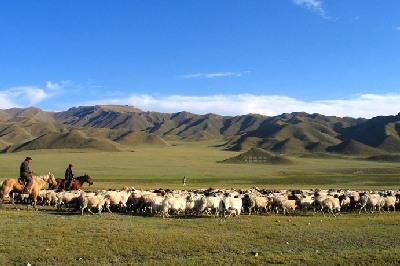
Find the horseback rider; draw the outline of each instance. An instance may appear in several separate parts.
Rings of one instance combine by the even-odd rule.
[[[28,156],[28,157],[24,158],[26,159],[21,163],[20,168],[20,177],[19,179],[20,183],[25,184],[24,193],[29,193],[30,190],[33,184],[32,172],[30,171],[29,166],[29,165],[32,160],[32,158]]]
[[[69,164],[68,167],[65,172],[65,178],[64,189],[66,189],[71,190],[72,186],[72,182],[74,177],[73,170],[72,172],[73,165],[71,164]]]

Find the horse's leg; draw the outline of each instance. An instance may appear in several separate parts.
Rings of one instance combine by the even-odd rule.
[[[13,197],[9,197],[9,199],[13,206],[18,212],[19,210],[19,209],[15,203],[14,198]]]
[[[18,211],[19,211],[19,209],[16,204],[13,197],[11,196],[10,195],[11,191],[15,190],[14,189],[13,187],[11,188],[6,188],[3,192],[3,196],[2,200],[4,201],[7,196],[8,196],[9,201],[11,202],[14,208]]]
[[[3,205],[3,187],[1,187],[0,190],[0,207],[4,206]]]
[[[33,201],[33,207],[36,212],[38,210],[36,204],[37,206],[37,200],[35,196],[35,199]]]
[[[75,181],[77,180],[72,180],[71,183],[70,187],[72,192],[74,190],[78,190],[80,189],[79,182]]]
[[[77,183],[76,181],[76,190],[80,190],[83,185],[84,182],[79,180],[78,181]]]
[[[6,198],[5,195],[7,194],[4,194],[3,187],[1,187],[0,192],[0,207],[3,207],[3,204]]]
[[[37,210],[36,203],[37,205],[37,197],[38,193],[36,193],[32,188],[30,195],[30,197],[32,201],[31,205],[32,204],[34,210]],[[28,205],[29,207],[29,204]]]

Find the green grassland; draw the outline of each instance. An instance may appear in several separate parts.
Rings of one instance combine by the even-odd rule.
[[[400,213],[362,214],[346,213],[336,218],[319,214],[301,213],[287,216],[277,215],[244,215],[239,218],[223,219],[207,217],[177,217],[166,219],[158,217],[142,217],[125,214],[81,215],[65,211],[56,211],[54,207],[41,207],[39,211],[28,210],[14,211],[9,204],[0,207],[0,265],[55,265],[165,264],[170,265],[183,264],[202,265],[217,264],[221,265],[268,264],[394,264],[400,264]],[[129,186],[140,188],[182,188],[180,183],[183,175],[188,177],[188,188],[226,187],[249,188],[254,186],[271,188],[396,188],[400,187],[400,168],[398,163],[388,163],[326,156],[306,158],[290,157],[293,163],[285,165],[235,164],[216,163],[239,153],[219,150],[212,142],[186,143],[179,142],[175,146],[163,147],[140,146],[129,152],[104,152],[68,150],[23,152],[0,155],[0,179],[17,176],[20,161],[28,154],[34,158],[32,169],[38,173],[53,172],[60,178],[68,162],[74,163],[76,174],[88,173],[94,177],[95,183],[91,190]]]
[[[375,264],[379,265],[388,264],[398,265],[400,261],[400,249],[398,244],[400,240],[400,214],[344,214],[338,217],[324,217],[320,214],[315,215],[277,216],[250,216],[244,215],[239,218],[223,219],[206,217],[200,218],[177,218],[163,219],[159,217],[141,217],[117,214],[89,215],[73,215],[52,211],[13,211],[8,208],[0,210],[0,231],[1,235],[0,252],[0,265],[26,265],[27,261],[34,265],[78,265],[161,264],[171,265],[184,264],[200,265],[231,264],[235,265],[256,264],[322,264],[326,265],[339,264]],[[254,256],[254,252],[258,252],[258,257]]]
[[[218,162],[230,157],[237,156],[238,152],[224,151],[212,146],[216,143],[206,142],[179,142],[175,146],[165,147],[156,147],[146,146],[138,147],[129,152],[103,152],[68,150],[50,150],[22,152],[0,155],[0,179],[18,176],[19,164],[27,154],[34,158],[31,168],[38,173],[44,173],[51,171],[58,177],[62,177],[67,164],[71,162],[75,165],[76,174],[88,173],[95,178],[95,188],[120,188],[124,186],[133,186],[137,188],[153,188],[164,187],[175,188],[180,187],[181,179],[185,174],[188,178],[188,187],[198,188],[219,187],[228,188],[232,187],[249,188],[255,186],[273,188],[383,188],[400,188],[400,164],[395,162],[378,162],[354,159],[350,157],[345,158],[324,156],[311,158],[303,157],[290,157],[293,163],[288,165],[274,164],[227,164]]]

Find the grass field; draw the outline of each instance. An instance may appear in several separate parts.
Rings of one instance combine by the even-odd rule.
[[[400,165],[396,163],[386,163],[352,159],[326,158],[291,158],[295,164],[285,165],[230,164],[216,163],[220,161],[238,154],[234,152],[223,151],[212,147],[215,143],[205,142],[196,143],[192,142],[164,148],[142,147],[136,148],[134,152],[97,152],[67,151],[63,150],[55,151],[35,151],[0,155],[0,179],[18,176],[20,162],[28,155],[34,158],[31,168],[38,173],[54,172],[57,177],[63,177],[64,171],[69,162],[74,163],[76,175],[87,173],[94,177],[95,181],[94,189],[101,188],[120,188],[124,186],[133,186],[137,188],[150,188],[165,187],[174,188],[181,187],[181,179],[185,174],[188,179],[188,187],[238,187],[245,188],[256,186],[274,188],[323,188],[400,188]]]
[[[0,265],[25,265],[29,262],[33,265],[80,265],[137,264],[221,264],[348,264],[400,264],[400,213],[368,214],[344,214],[336,218],[308,213],[294,216],[246,216],[225,220],[207,217],[162,219],[158,217],[141,217],[121,214],[87,215],[81,216],[74,213],[58,212],[53,208],[43,208],[37,212],[24,210],[14,212],[8,204],[0,207]],[[34,158],[32,169],[39,174],[51,170],[60,178],[68,162],[73,162],[77,174],[88,173],[94,177],[95,185],[90,189],[111,188],[121,188],[126,185],[138,188],[180,188],[182,175],[188,176],[188,188],[203,187],[248,188],[254,186],[270,188],[400,188],[400,166],[395,163],[384,163],[350,159],[317,158],[291,158],[295,164],[285,165],[256,165],[222,164],[216,162],[238,154],[233,152],[222,151],[212,147],[213,143],[180,143],[176,146],[163,148],[139,147],[133,152],[118,152],[38,151],[0,155],[0,179],[17,176],[20,161],[28,154]],[[254,252],[258,252],[259,256],[254,256]]]
[[[110,214],[88,216],[70,215],[53,211],[12,211],[7,208],[0,211],[0,229],[2,240],[0,244],[0,265],[26,265],[27,261],[34,265],[79,265],[134,264],[138,263],[175,265],[180,264],[233,264],[237,265],[250,264],[340,264],[400,264],[400,248],[398,244],[400,240],[400,214],[345,214],[336,218],[318,215],[292,216],[246,216],[225,220],[217,218],[180,218],[162,219],[158,217],[137,217],[128,215]],[[259,256],[255,257],[253,252],[258,252]]]

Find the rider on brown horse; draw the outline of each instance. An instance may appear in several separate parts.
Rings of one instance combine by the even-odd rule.
[[[65,172],[65,176],[64,189],[69,190],[71,190],[73,178],[74,178],[74,175],[72,170],[73,166],[74,165],[70,164],[69,165]]]
[[[33,182],[32,173],[29,168],[29,165],[32,160],[32,158],[30,157],[26,157],[24,161],[21,163],[20,168],[20,175],[19,182],[23,184],[27,184],[24,189],[24,192],[27,193],[29,192],[32,186]]]

